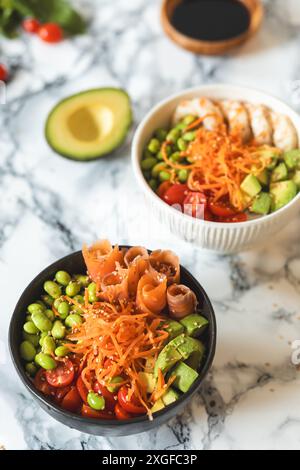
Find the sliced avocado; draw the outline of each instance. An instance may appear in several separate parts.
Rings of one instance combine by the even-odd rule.
[[[283,156],[285,163],[289,170],[292,170],[297,168],[300,169],[300,149],[295,149],[284,153],[284,156]]]
[[[165,408],[165,405],[163,401],[161,400],[163,399],[159,399],[159,400],[155,402],[155,403],[151,409],[152,414],[153,413],[157,413],[156,412],[160,411]]]
[[[270,188],[270,193],[273,199],[272,206],[272,212],[276,211],[288,204],[297,194],[297,187],[294,181],[289,180],[272,184]]]
[[[193,369],[183,362],[181,362],[171,371],[171,376],[175,375],[177,377],[176,378],[173,384],[177,389],[184,393],[188,391],[195,381],[199,376],[199,374]]]
[[[266,148],[262,148],[259,152],[258,154],[261,159],[266,166],[267,169],[271,170],[275,168],[280,157],[280,153],[279,151],[275,151],[272,149]]]
[[[182,319],[180,322],[182,324],[185,329],[188,336],[194,337],[198,337],[204,332],[207,327],[209,323],[207,319],[198,314],[192,314]]]
[[[177,349],[182,356],[182,357],[189,366],[197,370],[199,367],[205,352],[205,348],[203,344],[197,339],[186,336],[184,343],[179,345]]]
[[[275,183],[277,182],[286,180],[288,177],[288,171],[287,167],[284,162],[282,162],[272,171],[271,178],[271,182]]]
[[[272,198],[271,197],[268,193],[262,192],[255,198],[250,208],[250,211],[257,214],[263,215],[267,215],[270,211],[272,202]]]
[[[179,393],[175,390],[171,388],[169,388],[167,392],[163,395],[162,400],[165,406],[167,406],[177,401],[180,397]]]
[[[263,169],[265,170],[257,176],[258,181],[264,186],[268,186],[270,181],[270,174],[268,170],[267,169]]]
[[[132,111],[129,97],[125,91],[117,88],[100,88],[85,91],[69,97],[58,103],[50,113],[47,120],[45,128],[45,135],[48,142],[54,151],[63,156],[70,159],[80,161],[88,161],[97,159],[110,153],[121,145],[125,139],[130,127],[132,123]]]
[[[170,342],[160,353],[158,357],[155,366],[154,373],[155,379],[158,375],[159,368],[161,370],[163,374],[167,373],[176,363],[182,359],[182,357],[175,347],[169,347]]]
[[[144,372],[139,372],[139,374],[138,374],[140,379],[144,385],[146,389],[147,393],[151,393],[152,394],[155,388],[156,382],[156,380],[153,374],[148,373]]]
[[[163,329],[169,333],[169,339],[171,340],[182,334],[184,332],[184,328],[182,324],[174,320],[167,320],[164,325],[163,328]]]
[[[248,195],[253,198],[254,197],[258,194],[259,194],[262,189],[262,187],[255,175],[249,174],[244,180],[241,185],[241,189]]]
[[[292,178],[294,183],[295,183],[299,192],[300,188],[300,170],[297,170],[293,176],[293,178]]]

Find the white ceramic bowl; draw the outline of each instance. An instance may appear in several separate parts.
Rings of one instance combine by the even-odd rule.
[[[203,96],[218,100],[223,99],[239,100],[259,104],[263,104],[277,112],[282,113],[290,117],[298,132],[300,143],[300,116],[288,106],[276,98],[265,93],[250,88],[219,84],[202,86],[184,91],[168,98],[157,105],[152,109],[140,124],[135,134],[132,146],[132,161],[135,175],[143,193],[149,210],[164,224],[168,227],[171,232],[181,238],[202,248],[223,253],[235,253],[252,247],[266,240],[286,226],[299,213],[300,205],[300,194],[286,206],[275,213],[242,223],[228,224],[206,221],[193,218],[176,210],[165,203],[151,190],[143,176],[140,165],[144,148],[155,130],[160,127],[169,126],[172,114],[180,101],[199,96]]]

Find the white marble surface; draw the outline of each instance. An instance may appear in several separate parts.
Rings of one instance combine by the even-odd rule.
[[[126,88],[132,97],[137,122],[154,103],[173,92],[201,83],[228,82],[254,86],[278,95],[300,110],[300,4],[298,0],[270,0],[266,2],[267,17],[261,32],[247,44],[230,56],[213,58],[196,57],[175,47],[162,33],[159,21],[160,0],[113,0],[84,0],[78,2],[91,22],[90,30],[85,36],[54,46],[43,45],[37,38],[27,36],[15,41],[0,41],[0,59],[11,66],[14,76],[8,87],[8,102],[0,110],[0,269],[1,291],[0,340],[0,444],[11,449],[300,449],[300,374],[291,363],[291,343],[300,338],[300,221],[295,219],[285,231],[257,250],[237,256],[225,257],[206,254],[167,233],[152,220],[150,235],[144,222],[143,200],[134,180],[130,164],[130,144],[111,158],[89,164],[73,163],[53,154],[43,138],[43,126],[48,112],[60,97],[91,87],[106,85],[119,85]],[[173,248],[205,287],[214,304],[219,328],[218,347],[213,369],[202,390],[182,415],[152,433],[116,439],[97,438],[81,434],[55,422],[36,406],[18,379],[8,356],[7,334],[11,313],[22,290],[39,271],[53,261],[98,237],[108,237],[114,242],[142,243],[151,248],[164,246]]]

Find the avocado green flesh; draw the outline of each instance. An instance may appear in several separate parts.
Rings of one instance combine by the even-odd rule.
[[[272,206],[272,211],[276,211],[280,209],[286,205],[297,196],[297,188],[296,184],[292,181],[288,180],[289,181],[284,181],[272,184],[271,186],[270,193],[273,199]]]
[[[83,161],[94,160],[110,153],[120,146],[125,139],[132,123],[132,113],[130,100],[126,92],[120,89],[112,88],[103,88],[86,91],[69,97],[59,103],[51,112],[47,120],[45,130],[46,139],[54,151],[61,155],[74,160]]]
[[[199,376],[199,374],[192,368],[183,362],[180,362],[172,371],[171,375],[175,375],[177,377],[176,378],[173,384],[177,389],[184,393],[188,391]]]
[[[180,398],[180,394],[175,390],[171,388],[169,388],[167,392],[163,395],[162,400],[165,406],[167,406],[173,403],[179,399]]]
[[[165,324],[166,326],[164,327],[163,325],[164,330],[168,332],[169,334],[169,339],[171,340],[182,334],[184,331],[184,326],[180,323],[174,320],[168,320]]]
[[[204,332],[208,325],[208,320],[205,318],[197,314],[192,314],[182,319],[180,322],[185,329],[188,336],[194,337],[198,337]]]

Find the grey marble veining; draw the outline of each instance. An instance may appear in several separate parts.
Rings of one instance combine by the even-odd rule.
[[[229,257],[205,253],[177,239],[153,221],[151,237],[142,220],[143,200],[134,180],[130,164],[130,141],[111,158],[88,164],[74,163],[53,154],[44,140],[43,129],[46,116],[53,105],[64,96],[90,87],[114,85],[125,87],[132,97],[136,124],[157,101],[178,90],[203,83],[224,82],[254,86],[276,94],[300,111],[300,5],[298,0],[266,0],[266,20],[259,34],[237,51],[226,57],[196,57],[176,47],[163,35],[159,22],[159,1],[84,0],[76,2],[92,23],[87,34],[56,46],[43,45],[36,37],[23,36],[16,41],[0,41],[0,60],[10,65],[14,77],[8,87],[8,103],[0,108],[0,276],[2,289],[0,324],[0,444],[10,449],[298,449],[300,445],[300,374],[291,362],[292,343],[300,337],[300,222],[297,218],[279,235],[257,250]],[[98,438],[81,434],[57,423],[40,410],[27,393],[14,372],[7,350],[7,331],[12,310],[23,289],[40,270],[53,261],[99,237],[109,237],[113,242],[139,244],[151,247],[169,247],[178,252],[184,265],[194,273],[210,295],[216,311],[219,331],[217,354],[213,368],[199,393],[181,416],[150,433],[116,439]]]

